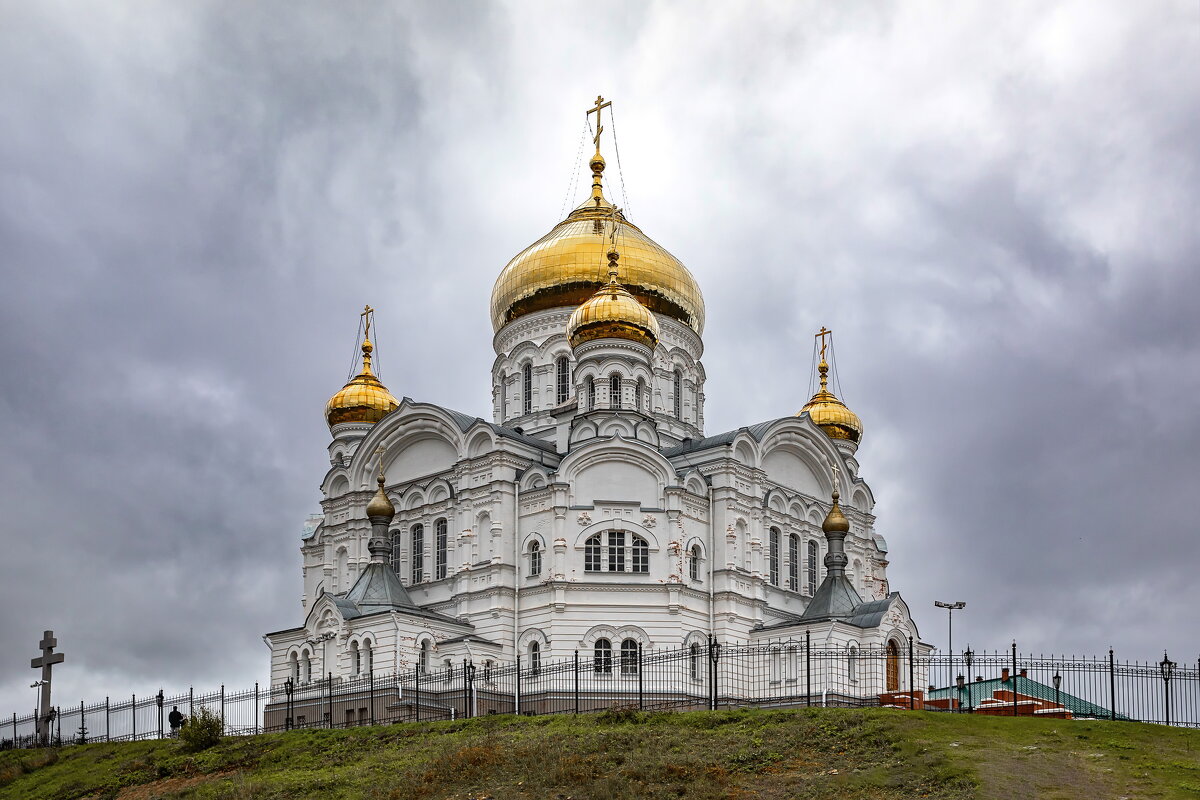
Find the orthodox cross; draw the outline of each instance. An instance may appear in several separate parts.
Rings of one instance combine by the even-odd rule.
[[[831,331],[822,326],[821,330],[815,336],[815,338],[819,338],[821,342],[820,347],[820,356],[823,361],[825,359],[826,349],[827,348],[826,337],[832,335]]]
[[[369,306],[369,304],[364,306],[364,310],[360,315],[364,320],[364,338],[369,339],[371,322],[374,309]]]
[[[840,470],[831,460],[829,463],[833,476],[833,492],[840,492]]]
[[[42,651],[42,655],[31,660],[31,668],[42,670],[41,679],[36,685],[40,685],[41,689],[40,700],[40,712],[37,722],[37,731],[39,738],[46,738],[49,734],[49,723],[52,718],[51,705],[51,684],[52,668],[54,664],[64,663],[65,658],[64,654],[52,652],[57,645],[57,641],[51,630],[46,630],[43,639],[39,644]]]
[[[379,477],[384,477],[384,472],[382,462],[382,457],[386,449],[381,445],[376,448],[375,454],[378,458]]]
[[[611,106],[611,101],[605,101],[603,97],[598,94],[595,107],[588,110],[587,115],[589,118],[592,113],[597,113],[597,118],[596,131],[594,137],[594,141],[597,152],[599,152],[600,146],[600,138],[603,128],[601,121],[601,111],[605,108]]]

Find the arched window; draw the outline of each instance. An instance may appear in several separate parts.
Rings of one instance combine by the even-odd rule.
[[[690,677],[694,680],[699,680],[700,676],[701,650],[699,643],[693,642],[689,648],[689,671]]]
[[[417,524],[412,526],[411,531],[411,584],[415,585],[423,582],[423,566],[424,548],[423,525]]]
[[[677,368],[674,372],[673,381],[673,406],[674,416],[678,419],[682,419],[683,412],[682,391],[683,383],[682,374],[682,370]]]
[[[638,411],[646,411],[643,407],[643,401],[645,385],[643,379],[639,378],[634,386],[633,408]]]
[[[585,572],[599,572],[601,569],[601,541],[600,534],[598,533],[586,539],[585,548]]]
[[[649,573],[649,550],[647,541],[643,538],[637,535],[632,535],[632,572],[637,573]]]
[[[311,655],[307,649],[302,651],[301,664],[303,675],[303,681],[307,683],[312,681],[312,670]]]
[[[536,675],[540,673],[541,665],[541,655],[540,644],[537,640],[529,642],[528,653],[529,667],[531,674]]]
[[[529,550],[529,577],[535,577],[540,576],[542,567],[542,557],[541,546],[539,542],[535,540],[530,543]]]
[[[349,571],[348,554],[346,549],[343,547],[338,549],[335,559],[334,588],[334,592],[345,591],[349,588]]]
[[[444,517],[435,521],[435,536],[436,540],[435,559],[435,569],[436,579],[440,580],[445,578],[447,574],[448,544],[447,521]]]
[[[292,652],[289,658],[290,677],[294,684],[300,682],[300,664],[297,652]]]
[[[352,642],[350,648],[352,674],[357,675],[361,673],[361,654],[359,648],[358,642]]]
[[[807,556],[806,573],[807,593],[814,596],[817,586],[817,570],[818,546],[815,540],[810,540],[807,545]]]
[[[626,568],[625,531],[621,530],[613,530],[608,532],[608,571],[613,572],[624,572]]]
[[[593,664],[594,672],[598,674],[611,674],[612,670],[612,646],[610,641],[605,638],[600,638],[595,642]]]
[[[786,663],[787,673],[786,678],[789,682],[793,682],[797,680],[799,672],[799,659],[798,648],[793,645],[787,648],[786,653]]]
[[[570,391],[570,368],[568,356],[563,355],[558,358],[556,362],[556,400],[559,405],[565,403],[569,399]]]
[[[373,646],[370,640],[365,640],[363,644],[363,659],[365,662],[365,669],[368,674],[373,674]]]
[[[700,575],[701,548],[699,544],[695,544],[690,548],[689,557],[689,576],[692,581],[700,581]]]
[[[507,377],[505,373],[501,372],[499,378],[499,394],[500,392],[499,407],[500,420],[502,424],[507,419]]]
[[[797,591],[799,587],[799,536],[794,533],[789,535],[788,540],[788,588],[793,591]]]
[[[419,670],[421,674],[428,674],[432,647],[430,640],[427,639],[421,642],[419,660]]]
[[[768,555],[769,567],[769,580],[772,585],[779,586],[779,568],[780,546],[781,533],[778,528],[772,527],[769,531],[769,551]]]
[[[523,382],[522,400],[523,404],[523,414],[530,414],[532,411],[532,395],[533,391],[532,376],[532,363],[526,363],[523,368],[522,378]]]
[[[848,678],[852,681],[856,681],[858,677],[857,674],[857,648],[851,645],[848,652],[847,669],[848,667]]]
[[[402,532],[394,529],[391,533],[391,567],[398,577],[401,575],[401,568],[403,547]]]
[[[640,646],[638,642],[630,637],[622,641],[620,655],[620,670],[622,675],[630,675],[637,674],[639,665],[639,658]]]
[[[612,374],[609,379],[610,387],[610,399],[609,406],[613,409],[622,409],[622,380],[619,374]]]
[[[586,404],[588,411],[596,409],[596,396],[595,383],[593,377],[588,377],[585,382]]]
[[[781,682],[782,678],[782,651],[777,647],[770,650],[769,673],[769,680],[771,684],[777,684]]]

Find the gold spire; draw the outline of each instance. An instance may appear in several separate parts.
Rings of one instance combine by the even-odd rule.
[[[796,415],[799,416],[808,413],[814,424],[818,425],[830,438],[848,440],[856,443],[860,441],[863,431],[862,423],[859,417],[828,389],[828,377],[829,365],[826,360],[827,336],[831,336],[831,331],[823,327],[815,336],[821,340],[819,369],[820,389]]]
[[[373,424],[398,407],[400,403],[375,376],[371,368],[373,346],[369,338],[370,330],[374,309],[367,305],[361,315],[364,319],[364,340],[362,346],[362,370],[328,401],[325,412],[326,420],[330,427],[342,423],[355,422]]]

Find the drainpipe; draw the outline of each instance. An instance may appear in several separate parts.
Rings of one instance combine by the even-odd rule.
[[[715,638],[715,595],[714,582],[715,542],[715,509],[713,497],[713,488],[710,481],[708,488],[709,512],[709,548],[708,588],[709,600],[708,607],[709,617],[708,632],[710,636]]]
[[[518,647],[520,604],[520,566],[521,568],[519,525],[519,501],[520,495],[519,482],[521,474],[517,472],[514,478],[514,502],[513,525],[514,549],[514,603],[513,630],[514,664],[519,653]]]

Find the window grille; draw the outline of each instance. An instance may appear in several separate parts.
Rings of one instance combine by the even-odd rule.
[[[625,532],[618,530],[609,531],[608,540],[608,571],[613,572],[621,572],[625,571]]]
[[[648,544],[645,539],[636,535],[632,535],[632,571],[635,573],[649,573],[649,551]]]
[[[540,673],[541,665],[541,658],[540,643],[537,641],[531,641],[528,648],[529,662],[529,667],[532,675],[536,675]]]
[[[639,411],[643,411],[643,405],[644,383],[640,377],[634,386],[633,409]]]
[[[531,363],[526,363],[523,368],[523,414],[530,414],[532,411],[532,367]]]
[[[692,581],[699,581],[699,563],[701,559],[700,545],[693,545],[690,551],[689,566],[689,574]]]
[[[807,593],[814,596],[816,590],[817,582],[817,570],[818,546],[816,542],[810,540],[807,545],[807,560],[806,569]]]
[[[561,356],[557,359],[556,366],[557,374],[556,390],[556,400],[559,405],[565,403],[569,399],[570,387],[570,374],[569,359],[565,356]]]
[[[595,534],[586,541],[585,546],[585,572],[599,572],[601,569],[601,543],[599,534]]]
[[[679,368],[674,371],[673,386],[673,406],[674,416],[678,419],[682,420],[682,411],[683,407],[682,398],[682,388],[683,384],[682,377],[682,372]]]
[[[529,577],[536,577],[540,575],[542,567],[542,556],[540,543],[537,540],[530,543],[529,554]]]
[[[391,567],[397,576],[402,576],[401,568],[403,548],[403,539],[402,532],[398,530],[391,531]]]
[[[411,554],[412,558],[411,571],[411,583],[415,585],[423,582],[423,565],[424,549],[423,525],[417,524],[411,528]]]
[[[595,641],[593,664],[594,672],[598,674],[611,674],[612,670],[612,646],[610,641],[604,637]]]
[[[445,578],[447,574],[448,546],[447,523],[445,518],[436,520],[435,525],[436,548],[435,561],[436,579],[440,580]]]
[[[789,535],[788,554],[788,588],[793,591],[797,591],[799,587],[799,537],[794,533]]]
[[[620,660],[620,666],[621,674],[626,675],[638,674],[638,657],[640,646],[636,640],[632,639],[626,639],[621,643]]]
[[[596,392],[594,379],[590,377],[586,379],[585,387],[587,396],[587,410],[594,410],[596,407]]]
[[[619,375],[614,374],[610,376],[610,408],[615,409],[622,409],[622,400],[621,396],[622,390],[622,381]]]
[[[777,528],[771,528],[769,532],[769,580],[772,585],[779,586],[779,580],[780,532]]]

